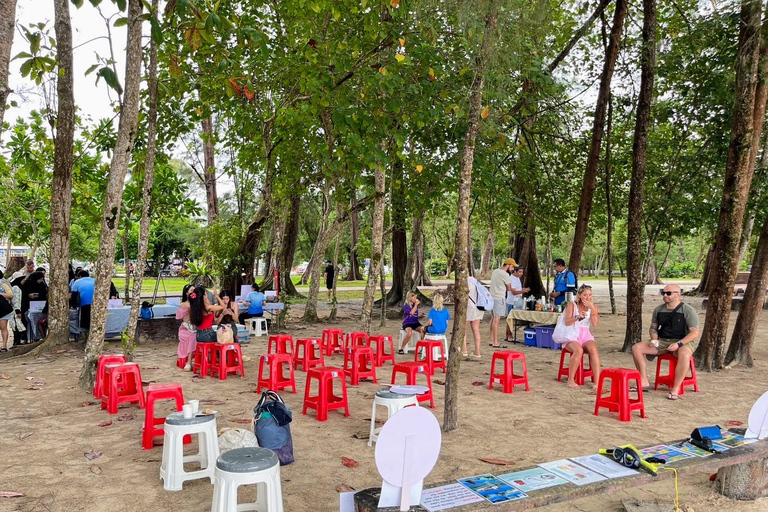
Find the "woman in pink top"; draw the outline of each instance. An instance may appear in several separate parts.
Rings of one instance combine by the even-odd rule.
[[[189,314],[190,308],[188,292],[193,289],[193,285],[188,284],[184,286],[182,293],[182,302],[176,314],[176,320],[183,320],[178,330],[179,343],[177,351],[177,355],[180,359],[187,358],[187,362],[184,368],[185,371],[191,371],[193,358],[196,347],[196,327],[191,323]]]
[[[577,325],[578,333],[573,341],[568,341],[565,345],[565,349],[571,353],[568,382],[568,386],[572,388],[578,388],[575,378],[577,370],[582,363],[582,359],[585,353],[589,356],[590,366],[593,372],[595,382],[599,382],[600,366],[600,359],[594,337],[591,333],[590,327],[597,327],[599,322],[597,306],[592,302],[592,286],[582,284],[577,291],[576,300],[568,304],[563,314],[565,318],[564,322],[568,326]]]

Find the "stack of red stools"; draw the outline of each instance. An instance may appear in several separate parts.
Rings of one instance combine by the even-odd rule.
[[[300,365],[305,372],[312,366],[324,366],[324,361],[323,350],[320,339],[316,338],[305,338],[296,340],[294,359],[294,367],[298,370]],[[316,353],[316,348],[318,349]]]
[[[595,378],[591,366],[587,368],[584,367],[584,354],[582,354],[582,359],[575,376],[575,380],[578,385],[584,385],[585,381],[587,377],[591,378],[592,382],[595,383]],[[567,379],[569,375],[569,365],[564,364],[565,362],[565,355],[568,354],[570,364],[570,357],[574,357],[571,353],[564,348],[563,348],[561,352],[560,364],[557,379],[559,383],[564,375]]]
[[[274,353],[284,353],[293,356],[294,352],[294,341],[292,335],[273,335],[269,336],[268,347],[268,354],[273,353],[273,342],[275,347]]]
[[[325,351],[325,355],[329,357],[336,353],[343,353],[343,342],[344,334],[342,329],[326,329],[322,331],[321,344],[321,349]]]
[[[116,414],[120,403],[131,403],[138,402],[141,408],[145,408],[145,401],[143,388],[139,366],[137,363],[123,363],[119,364],[106,364],[104,368],[104,373],[102,385],[101,408],[107,408],[109,414]]]
[[[316,419],[319,421],[326,421],[328,416],[328,411],[343,408],[345,411],[345,416],[349,418],[349,412],[345,376],[343,368],[319,366],[308,369],[303,408],[302,414],[306,414],[308,408],[316,409]],[[336,380],[340,382],[342,396],[333,395],[333,382]],[[315,379],[318,383],[318,395],[310,396],[311,383]]]
[[[241,377],[245,377],[242,354],[240,345],[235,343],[229,344],[217,344],[212,349],[212,358],[211,373],[212,377],[218,374],[219,380],[226,380],[228,373],[235,373],[240,372]]]
[[[186,358],[177,358],[177,362],[176,364],[178,368],[183,369],[184,369],[188,360],[188,358],[184,357]]]
[[[124,355],[102,355],[99,357],[93,393],[93,396],[98,399],[101,399],[103,392],[103,383],[105,371],[105,366],[108,364],[119,364],[127,362]]]
[[[618,412],[619,421],[630,422],[632,410],[640,410],[642,418],[646,418],[644,404],[640,372],[634,369],[612,368],[605,368],[600,372],[594,415],[598,417],[600,408],[606,408],[611,412]],[[610,381],[610,395],[602,396],[603,385],[606,379]],[[637,396],[636,398],[630,398],[630,384],[634,380]]]
[[[344,344],[344,348],[354,347],[359,346],[368,346],[368,335],[363,332],[348,332]]]
[[[261,356],[259,366],[259,374],[256,392],[260,392],[263,387],[274,391],[278,391],[289,387],[293,387],[293,393],[296,394],[296,387],[292,362],[290,354],[269,354]],[[283,365],[287,365],[288,378],[283,372]],[[267,367],[267,374],[263,375],[265,366]]]
[[[368,337],[368,344],[375,350],[375,365],[379,367],[383,366],[384,362],[388,361],[392,361],[393,365],[395,362],[395,357],[394,344],[392,336],[386,335],[374,335]],[[385,349],[387,343],[389,346],[389,352],[387,353]]]
[[[493,389],[493,384],[497,381],[502,385],[503,393],[512,393],[515,385],[524,385],[526,391],[530,391],[527,376],[527,368],[525,356],[522,352],[508,351],[496,351],[493,355],[490,375],[489,390]],[[522,375],[518,375],[514,374],[514,362],[516,359],[522,363]],[[501,373],[496,373],[496,361],[502,362],[502,369]]]
[[[421,374],[425,375],[427,387],[429,388],[428,392],[417,396],[419,402],[429,401],[431,408],[434,408],[434,402],[431,378],[427,367],[424,363],[416,362],[400,362],[394,364],[391,381],[393,385],[396,383],[396,377],[398,373],[402,373],[406,375],[406,385],[417,385],[417,375]]]
[[[218,343],[212,342],[198,342],[196,345],[195,354],[195,358],[193,366],[193,373],[197,373],[202,378],[211,373],[211,367],[214,362],[213,356],[213,352]]]
[[[374,383],[377,383],[376,374],[376,370],[373,349],[367,346],[348,346],[345,350],[343,367],[345,375],[351,377],[351,385],[358,385],[361,378],[372,378]]]
[[[443,372],[446,373],[446,367],[444,350],[444,346],[442,340],[437,340],[421,339],[416,345],[414,361],[419,362],[423,362],[428,366],[429,376],[434,375],[436,368],[442,368]],[[434,358],[434,349],[439,349],[440,356],[440,360],[437,362]],[[425,351],[425,359],[420,359],[419,355],[421,350]]]
[[[677,361],[677,357],[668,353],[658,355],[654,388],[656,391],[660,385],[668,386],[671,390],[674,384]],[[694,392],[699,393],[694,360],[691,356],[689,375],[685,377],[679,389],[677,395],[684,396],[685,386],[694,386]],[[660,375],[663,361],[668,361],[668,372],[664,375]]]
[[[147,389],[146,396],[146,405],[145,418],[142,435],[142,445],[143,449],[153,449],[153,438],[165,435],[163,428],[158,428],[158,425],[163,425],[165,421],[165,417],[154,417],[154,406],[156,401],[165,400],[175,400],[176,411],[182,411],[182,407],[184,403],[182,388],[179,383],[168,383],[166,384],[150,384]],[[184,436],[184,444],[191,444],[191,436]]]

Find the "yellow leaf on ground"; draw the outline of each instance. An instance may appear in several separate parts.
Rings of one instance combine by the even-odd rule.
[[[417,165],[416,168],[417,172],[421,173],[423,170],[423,166],[421,165]]]
[[[404,55],[400,54],[396,54],[395,59],[399,62],[403,62],[405,59]]]
[[[483,108],[481,112],[481,118],[484,119],[488,118],[490,114],[490,110],[487,106]]]

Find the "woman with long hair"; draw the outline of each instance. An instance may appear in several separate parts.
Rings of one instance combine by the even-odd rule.
[[[176,319],[182,321],[178,331],[179,343],[177,351],[178,358],[182,359],[186,358],[187,361],[183,371],[191,371],[194,355],[196,348],[196,333],[197,329],[190,319],[190,313],[189,292],[194,289],[193,285],[189,284],[184,286],[182,293],[182,301],[176,313]]]
[[[8,331],[8,321],[16,314],[12,311],[0,319],[0,334],[2,341],[2,348],[0,348],[0,352],[7,352],[8,350],[7,346],[9,334]],[[9,281],[5,279],[2,271],[0,271],[0,295],[10,303],[13,298],[13,294],[12,287]]]
[[[575,301],[568,304],[564,312],[564,321],[567,326],[577,325],[578,333],[573,340],[569,340],[563,346],[571,354],[568,381],[568,386],[572,388],[578,388],[575,378],[577,370],[582,363],[582,359],[585,353],[589,356],[590,364],[594,377],[594,382],[599,382],[600,366],[600,360],[596,343],[594,337],[591,333],[590,327],[597,327],[599,322],[597,306],[592,302],[592,287],[583,283],[578,289]]]
[[[221,299],[215,290],[212,291],[217,304],[211,304],[206,293],[206,289],[202,286],[196,286],[193,291],[189,293],[190,313],[190,320],[196,327],[196,342],[217,342],[216,331],[212,328],[216,312],[225,309],[221,304]]]
[[[226,290],[222,290],[219,294],[221,301],[221,305],[225,308],[215,314],[215,324],[230,326],[232,330],[234,343],[239,343],[239,340],[237,336],[237,323],[236,321],[239,317],[239,308],[236,302],[232,300],[231,294]]]

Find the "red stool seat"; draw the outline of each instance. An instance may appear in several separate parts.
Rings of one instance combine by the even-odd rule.
[[[349,332],[346,336],[344,343],[344,348],[350,347],[363,346],[368,346],[368,335],[363,332]]]
[[[423,362],[428,366],[430,376],[434,375],[436,368],[442,368],[443,372],[446,373],[446,368],[444,348],[442,340],[437,340],[421,339],[416,345],[414,361],[419,362]],[[434,349],[439,349],[440,356],[440,360],[436,361],[434,358]],[[425,352],[425,359],[420,359],[419,355],[422,348]]]
[[[275,347],[274,353],[285,353],[293,355],[294,353],[294,341],[292,335],[273,335],[269,336],[268,347],[268,354],[273,353],[273,342]]]
[[[164,435],[164,429],[156,426],[163,425],[165,421],[165,417],[155,417],[154,412],[155,401],[164,400],[175,400],[176,411],[182,411],[182,407],[184,403],[182,388],[179,383],[169,383],[165,384],[150,384],[147,389],[146,396],[146,400],[145,419],[142,434],[142,449],[153,449],[153,438]],[[184,444],[191,444],[191,436],[185,436],[184,440]]]
[[[350,377],[351,381],[351,385],[358,385],[361,378],[372,378],[374,383],[377,383],[376,370],[373,349],[367,346],[348,346],[345,350],[343,367],[345,375]]]
[[[575,380],[578,385],[584,385],[587,377],[591,378],[592,382],[595,383],[595,378],[591,366],[586,368],[584,367],[585,361],[584,353],[582,355],[581,364],[576,371]],[[564,348],[563,348],[561,352],[560,364],[557,379],[559,383],[564,375],[567,379],[569,375],[569,371],[570,357],[573,357],[571,353]],[[569,364],[564,364],[566,354],[569,354]]]
[[[235,343],[229,344],[216,344],[212,349],[212,357],[211,376],[218,376],[220,380],[226,380],[228,374],[240,372],[241,377],[245,377],[242,354],[240,345]]]
[[[490,375],[489,390],[493,388],[493,384],[497,381],[502,385],[503,393],[512,393],[515,385],[524,385],[526,391],[530,391],[527,376],[527,368],[525,356],[522,352],[508,351],[497,351],[493,353]],[[514,374],[514,360],[520,361],[522,365],[522,375],[518,375]],[[502,372],[496,373],[496,361],[502,361]]]
[[[320,366],[308,369],[303,408],[302,414],[306,414],[308,408],[316,409],[316,419],[319,421],[326,421],[328,416],[328,411],[343,408],[345,411],[345,416],[349,417],[349,409],[347,397],[345,374],[343,368]],[[333,395],[333,382],[337,380],[340,382],[342,396]],[[310,394],[312,380],[317,380],[318,384],[318,395],[313,395]]]
[[[331,356],[336,353],[343,353],[343,340],[344,334],[342,329],[326,329],[322,331],[321,344],[323,350],[324,350],[326,356]]]
[[[107,364],[105,367],[105,377],[104,377],[101,409],[107,408],[109,414],[117,414],[119,403],[132,403],[137,402],[143,410],[145,406],[145,400],[139,365],[136,363],[123,363],[121,364]]]
[[[298,370],[300,365],[304,372],[313,366],[324,366],[324,358],[321,338],[305,338],[296,340],[294,359],[294,367]]]
[[[611,412],[618,412],[619,421],[630,422],[632,410],[639,410],[642,418],[646,418],[640,372],[634,369],[612,368],[606,368],[601,371],[599,378],[594,415],[598,417],[600,408],[606,408]],[[609,396],[603,396],[603,385],[606,380],[610,380],[610,392]],[[634,380],[637,394],[636,398],[630,398],[630,384]]]
[[[674,384],[677,361],[677,357],[669,353],[659,354],[657,361],[654,389],[657,390],[661,384],[671,389]],[[694,359],[690,357],[690,364],[689,375],[685,377],[678,391],[678,395],[684,395],[685,387],[689,386],[693,386],[694,392],[698,393],[698,387]],[[660,375],[663,361],[668,361],[668,371],[665,375]]]
[[[262,388],[270,389],[276,392],[289,387],[293,387],[293,393],[296,394],[296,387],[293,367],[290,354],[269,354],[260,356],[259,371],[256,393],[260,392]],[[288,377],[283,373],[284,365],[287,366]],[[265,366],[267,367],[267,376],[263,375]]]
[[[103,383],[105,366],[108,364],[118,364],[127,362],[124,355],[102,355],[99,357],[93,393],[93,396],[100,399],[103,393]]]
[[[419,402],[429,401],[431,408],[434,408],[434,402],[431,378],[426,364],[422,362],[400,362],[394,364],[392,373],[391,384],[395,384],[397,374],[402,373],[406,375],[406,385],[417,385],[417,375],[422,373],[425,377],[427,386],[430,390],[426,393],[421,395],[416,395]]]
[[[394,344],[392,336],[386,335],[374,335],[368,337],[368,345],[374,349],[375,357],[375,365],[379,367],[383,366],[384,362],[388,361],[392,361],[393,365],[395,362],[395,355]],[[387,354],[385,348],[389,344],[389,351]]]
[[[213,362],[212,355],[213,348],[218,344],[214,342],[198,342],[196,345],[193,368],[193,373],[197,373],[202,378],[211,373],[211,367]]]

